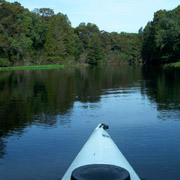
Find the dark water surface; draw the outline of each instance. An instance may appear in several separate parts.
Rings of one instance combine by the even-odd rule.
[[[63,175],[71,163],[98,123],[104,122],[110,126],[109,132],[112,138],[133,167],[142,179],[147,180],[180,180],[180,71],[175,71],[149,70],[148,72],[140,67],[133,68],[128,66],[117,67],[97,67],[48,70],[18,71],[14,71],[0,72],[0,180],[59,180]]]

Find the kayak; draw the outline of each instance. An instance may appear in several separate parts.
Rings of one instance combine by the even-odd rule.
[[[140,179],[134,170],[120,151],[107,132],[108,126],[104,124],[99,124],[96,128],[74,160],[62,178],[62,180],[140,180]]]

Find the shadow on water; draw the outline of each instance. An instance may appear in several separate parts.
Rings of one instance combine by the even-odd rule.
[[[156,104],[161,119],[167,118],[167,113],[171,112],[169,116],[175,116],[180,118],[180,71],[170,71],[142,69],[141,67],[135,67],[125,66],[121,67],[101,67],[79,68],[70,68],[51,70],[16,71],[0,72],[0,154],[1,159],[5,153],[6,142],[2,138],[16,134],[21,135],[25,127],[32,125],[37,125],[51,127],[55,127],[57,123],[57,116],[60,117],[60,125],[70,124],[72,122],[67,118],[63,118],[64,115],[70,115],[75,102],[79,101],[83,103],[89,102],[91,103],[100,101],[102,95],[115,93],[120,94],[132,93],[132,89],[140,91],[143,96],[147,96],[151,102]]]

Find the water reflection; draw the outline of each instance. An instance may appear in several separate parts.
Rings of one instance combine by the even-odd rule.
[[[99,105],[95,103],[100,101],[103,96],[111,95],[115,96],[133,94],[140,91],[142,96],[147,96],[151,102],[156,104],[159,112],[159,119],[165,119],[169,118],[180,119],[180,71],[170,71],[142,69],[141,67],[135,67],[127,66],[117,67],[113,67],[100,67],[78,68],[70,68],[51,70],[16,71],[0,72],[0,138],[0,158],[2,158],[5,153],[5,144],[7,143],[2,138],[16,134],[21,135],[25,127],[32,125],[36,125],[46,127],[56,127],[58,119],[61,126],[63,126],[71,123],[70,115],[73,111],[74,103],[79,102],[83,103],[83,109],[92,108],[97,109]]]
[[[5,143],[3,139],[1,137],[0,139],[0,158],[4,158],[3,157],[5,154]]]
[[[159,118],[164,120],[171,119],[176,119],[176,120],[180,119],[180,70],[176,70],[172,69],[164,70],[156,68],[152,68],[154,69],[143,69],[143,74],[144,80],[141,85],[142,94],[146,94],[152,103],[156,103],[157,107],[157,109],[159,112]]]
[[[51,126],[56,125],[56,115],[64,115],[71,112],[71,110],[75,101],[88,102],[96,102],[100,101],[101,94],[112,93],[111,89],[128,87],[132,87],[134,83],[139,79],[141,79],[141,73],[139,69],[135,69],[131,67],[127,67],[120,69],[116,67],[107,68],[102,67],[98,68],[75,68],[55,70],[45,70],[23,71],[17,71],[1,72],[0,81],[0,130],[2,135],[7,135],[9,131],[16,130],[17,127],[23,127],[33,123],[40,123]]]

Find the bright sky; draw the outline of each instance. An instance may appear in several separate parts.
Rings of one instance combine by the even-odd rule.
[[[73,27],[77,26],[82,22],[90,22],[95,24],[101,29],[99,30],[104,30],[110,32],[114,31],[119,32],[138,32],[139,28],[146,26],[147,22],[152,20],[154,12],[161,9],[171,10],[180,5],[180,0],[15,0],[21,3],[21,5],[30,10],[37,8],[41,8],[45,7],[53,9],[56,13],[60,12],[67,15],[71,22]],[[14,2],[14,0],[7,0],[11,2]]]

